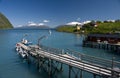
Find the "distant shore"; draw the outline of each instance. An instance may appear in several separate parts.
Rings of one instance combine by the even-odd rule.
[[[73,33],[82,34],[80,33],[85,34],[90,34],[88,33],[95,34],[104,34],[111,33],[112,34],[113,33],[120,32],[120,21],[115,21],[117,22],[101,22],[95,23],[95,24],[91,22],[92,23],[85,24],[81,26],[80,24],[80,28],[81,29],[77,30],[77,25],[68,25],[70,26],[66,25],[63,25],[56,28],[57,31],[62,32],[66,32]]]

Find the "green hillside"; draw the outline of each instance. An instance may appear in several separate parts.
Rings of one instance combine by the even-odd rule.
[[[0,29],[9,29],[14,27],[12,25],[7,18],[1,13],[0,14]]]
[[[61,25],[63,26],[58,26],[56,29],[57,31],[62,32],[66,32],[73,33],[76,28],[75,27],[75,26]]]
[[[66,32],[77,33],[83,33],[84,30],[84,33],[97,33],[101,34],[110,33],[120,32],[120,20],[116,20],[115,22],[100,22],[98,23],[97,21],[97,27],[94,26],[95,24],[91,22],[92,23],[84,24],[80,30],[81,31],[76,31],[78,32],[74,31],[76,30],[76,27],[74,26],[65,26],[67,25],[57,27],[56,30],[62,32]]]
[[[111,33],[120,32],[120,21],[115,21],[117,22],[104,22],[98,23],[98,25],[99,26],[95,27],[90,24],[87,24],[82,27],[84,28],[81,28],[81,31],[83,31],[84,29],[85,33],[93,33],[102,34]]]
[[[112,23],[113,22],[110,22],[106,23],[100,23],[97,28],[94,28],[90,31],[88,32],[95,33],[114,33],[118,31],[120,32],[120,22],[116,22]]]

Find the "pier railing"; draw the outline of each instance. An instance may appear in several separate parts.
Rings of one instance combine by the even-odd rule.
[[[95,75],[100,75],[98,76],[104,77],[104,76],[108,78],[120,78],[120,62],[114,60],[114,58],[111,60],[109,60],[93,56],[88,55],[78,52],[74,51],[70,49],[59,49],[43,46],[45,45],[30,45],[28,46],[21,43],[18,43],[24,51],[23,52],[25,51],[26,54],[26,51],[28,55],[32,56],[36,60],[38,68],[45,65],[42,64],[46,64],[45,66],[46,69],[49,73],[53,70],[51,70],[52,65],[54,62],[59,64],[59,63],[68,65],[69,67],[69,78],[70,78],[70,76],[71,68],[75,68],[82,71],[82,70],[85,71],[92,73]],[[25,58],[29,60],[29,56],[28,56]]]
[[[50,60],[55,61],[56,61],[60,63],[65,64],[69,66],[69,71],[71,66],[72,67],[82,70],[95,74],[100,75],[101,77],[105,75],[105,76],[115,78],[119,78],[120,76],[120,62],[115,61],[113,60],[109,60],[101,58],[100,58],[93,56],[88,55],[78,52],[68,49],[59,49],[43,46],[45,45],[36,45],[28,46],[24,45],[23,47],[23,44],[20,44],[23,49],[28,50],[27,52],[32,56],[34,56],[37,60],[38,62],[39,60],[38,64],[41,63],[40,60],[41,58],[48,61],[46,62],[49,63],[52,61]],[[25,48],[25,47],[30,48],[30,50],[26,49]],[[48,69],[50,67],[52,67],[48,65]]]
[[[41,45],[40,47],[45,51],[58,55],[63,54],[67,54],[76,59],[73,59],[76,61],[80,61],[88,63],[93,65],[102,67],[107,69],[118,70],[120,67],[120,62],[114,60],[114,58],[111,60],[101,58],[93,56],[88,55],[78,52],[68,49],[63,50],[61,49],[52,48]]]
[[[42,49],[42,51],[49,52],[50,54],[54,54],[58,56],[59,60],[57,61],[62,62],[63,58],[67,58],[69,59],[64,59],[64,60],[69,62],[66,62],[66,64],[69,63],[68,65],[73,66],[77,68],[79,68],[83,70],[85,70],[89,72],[90,72],[94,73],[93,72],[100,75],[105,75],[101,73],[103,72],[110,76],[111,77],[115,76],[115,78],[116,78],[120,77],[120,68],[119,70],[120,66],[120,62],[116,62],[118,61],[104,59],[93,56],[87,55],[82,53],[76,52],[72,50],[68,49],[63,50],[59,49],[52,48],[44,46],[40,46]],[[70,57],[68,57],[62,56],[66,54],[70,56]],[[80,67],[78,66],[80,63]],[[92,69],[94,70],[91,71],[91,69]],[[51,59],[53,58],[51,57],[50,57]],[[71,56],[73,58],[70,58]],[[90,68],[90,71],[89,69]],[[94,71],[95,70],[97,71]]]
[[[78,58],[79,59],[84,60],[82,61],[86,61],[90,63],[94,63],[94,64],[103,66],[109,68],[117,68],[118,67],[119,69],[120,65],[120,62],[116,61],[115,60],[114,58],[111,60],[101,58],[97,57],[84,54],[81,54],[83,53],[72,51],[74,50],[67,49],[67,53],[68,53],[73,56]]]

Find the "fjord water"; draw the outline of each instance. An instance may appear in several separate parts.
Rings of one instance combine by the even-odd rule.
[[[38,38],[44,35],[45,35],[48,37],[42,40],[41,39],[41,44],[51,47],[56,48],[64,49],[68,48],[85,54],[92,55],[98,57],[109,59],[112,59],[113,55],[115,58],[115,60],[119,61],[120,59],[120,55],[117,54],[112,52],[98,49],[88,48],[82,47],[82,41],[84,37],[84,35],[68,33],[58,32],[54,30],[50,30],[52,31],[52,34],[50,35],[48,30],[0,30],[0,78],[48,78],[48,76],[46,72],[39,72],[36,67],[35,65],[28,65],[25,60],[21,59],[17,53],[16,54],[15,48],[15,44],[20,41],[24,37],[33,43],[33,44],[37,44],[37,42]],[[69,67],[65,65],[64,67],[64,71],[62,73],[58,73],[58,74],[57,78],[68,78],[68,71],[67,67]],[[92,74],[85,72],[83,72],[83,78],[91,78],[92,76]],[[24,34],[25,34],[29,34],[25,37]]]

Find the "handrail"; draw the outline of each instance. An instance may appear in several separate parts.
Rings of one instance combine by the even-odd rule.
[[[88,61],[89,59],[94,59],[94,60],[91,60],[95,62],[94,60],[96,60],[96,62],[100,62],[100,63],[103,62],[103,63],[109,63],[109,64],[112,64],[112,62],[114,62],[115,65],[117,66],[117,65],[120,66],[120,62],[117,61],[112,61],[113,60],[103,59],[103,58],[95,57],[95,56],[90,56],[90,55],[83,54],[72,50],[73,50],[67,49],[68,50],[68,52],[71,52],[73,55],[77,55],[78,56],[78,55],[81,55],[82,57],[81,59],[87,59],[88,58]]]
[[[72,59],[64,56],[62,56],[53,52],[52,54],[56,54],[57,56],[54,56],[54,59],[55,57],[60,56],[60,59],[57,60],[62,60],[62,59],[65,59],[63,61],[70,61],[70,65],[72,65],[72,63],[75,63],[74,67],[76,64],[80,64],[80,62],[83,64],[84,64],[84,66],[89,67],[89,68],[92,68],[99,71],[99,72],[96,72],[96,73],[104,72],[105,73],[111,74],[112,72],[111,71],[117,72],[116,73],[119,73],[119,72],[113,70],[108,68],[104,68],[105,67],[97,66],[98,65],[91,64],[84,61],[81,61],[79,60],[78,62],[76,59]],[[98,68],[96,68],[94,66],[99,67],[99,69]],[[85,64],[88,64],[88,65],[85,65]],[[106,69],[106,70],[103,70],[103,69]],[[61,58],[64,57],[64,58]],[[53,59],[53,58],[50,58]],[[73,62],[71,63],[71,62]],[[90,65],[92,65],[90,66]],[[91,66],[93,66],[91,67]],[[44,52],[44,51],[43,51]],[[51,53],[50,54],[51,54]],[[67,59],[66,59],[67,58]],[[76,61],[77,61],[77,62]],[[95,72],[95,71],[94,72]]]
[[[71,55],[72,56],[76,57],[78,60],[80,58],[82,60],[95,63],[98,64],[99,64],[106,67],[112,68],[112,61],[114,63],[114,67],[117,67],[115,66],[120,67],[120,62],[110,60],[97,57],[88,55],[74,51],[70,49],[65,49],[63,53],[61,49],[52,48],[41,45],[40,47],[44,50],[46,50],[46,52],[49,48],[49,52],[50,52],[54,53],[52,52],[59,54],[63,54],[67,53]]]
[[[120,65],[120,62],[118,62],[110,60],[103,59],[96,57],[88,55],[74,51],[69,49],[65,49],[64,51],[61,49],[52,48],[41,45],[40,46],[39,48],[35,48],[33,51],[33,53],[36,53],[39,57],[40,53],[42,57],[43,56],[50,59],[53,59],[60,62],[67,64],[70,63],[68,64],[77,68],[83,69],[89,72],[92,72],[90,71],[98,73],[104,73],[102,74],[106,73],[111,75],[115,73],[118,73],[116,74],[115,75],[120,77],[120,71],[113,70],[115,69],[111,67],[111,64],[109,67],[105,67],[106,62],[107,63],[112,64],[113,62],[116,66],[117,64]],[[67,57],[63,55],[67,55],[71,57]],[[94,71],[95,69],[97,71]],[[93,68],[94,70],[92,70]]]

